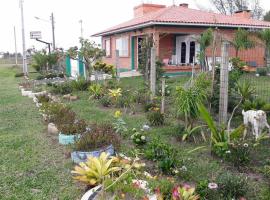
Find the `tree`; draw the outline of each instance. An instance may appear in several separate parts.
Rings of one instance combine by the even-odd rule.
[[[268,59],[269,61],[268,57],[270,56],[270,30],[268,29],[266,29],[262,31],[259,34],[259,38],[264,42],[265,48],[265,57],[266,57],[265,61],[266,66],[270,66],[270,63],[268,63]]]
[[[76,59],[77,60],[83,58],[81,61],[85,64],[86,69],[91,77],[92,71],[92,66],[96,61],[101,59],[104,55],[105,57],[105,51],[97,44],[93,41],[91,41],[87,39],[80,38],[80,39],[81,46],[79,50],[78,47],[75,46],[70,48],[67,53],[72,59]]]
[[[207,47],[208,47],[212,44],[213,40],[213,30],[210,28],[208,29],[204,32],[203,33],[199,39],[200,47],[201,49],[200,54],[200,58],[201,68],[205,70],[206,70],[206,68],[207,64],[205,60],[206,60],[206,51]]]
[[[240,50],[244,50],[252,48],[256,45],[255,44],[253,40],[251,40],[249,32],[243,29],[239,28],[236,32],[232,41],[231,42],[236,51],[236,57],[238,57],[239,53]]]
[[[249,8],[250,8],[252,13],[252,17],[256,19],[261,19],[263,12],[263,10],[261,6],[260,5],[260,0],[211,0],[211,2],[220,13],[228,15],[231,15],[237,11],[242,10]]]
[[[270,21],[270,11],[268,11],[264,16],[264,21]]]

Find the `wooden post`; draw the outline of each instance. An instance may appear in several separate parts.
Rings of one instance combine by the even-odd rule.
[[[120,75],[119,60],[119,50],[116,50],[115,53],[115,60],[116,74],[117,80],[120,81]]]
[[[221,60],[220,79],[220,89],[219,108],[219,123],[222,124],[226,124],[227,122],[227,118],[228,100],[228,78],[229,70],[228,72],[229,60],[229,43],[225,41],[226,42],[222,42],[221,53]]]
[[[163,76],[162,81],[162,94],[161,109],[161,113],[164,114],[165,108],[165,79]]]
[[[152,47],[151,50],[151,61],[150,76],[150,85],[151,95],[151,99],[152,101],[155,96],[156,92],[156,48]]]

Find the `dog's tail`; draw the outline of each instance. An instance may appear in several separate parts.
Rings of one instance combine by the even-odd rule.
[[[242,109],[242,115],[246,114],[245,113],[244,109],[243,111]]]

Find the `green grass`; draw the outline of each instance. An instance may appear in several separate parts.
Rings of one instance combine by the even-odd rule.
[[[26,200],[31,199],[35,200],[40,199],[57,199],[74,200],[81,196],[81,192],[78,187],[74,184],[70,173],[72,166],[70,159],[65,159],[64,152],[64,148],[58,145],[57,142],[52,141],[57,138],[49,137],[46,131],[46,126],[42,123],[42,119],[31,99],[25,97],[21,97],[17,82],[20,80],[13,77],[17,70],[13,68],[4,67],[0,67],[0,130],[0,199],[11,200],[21,199]]]

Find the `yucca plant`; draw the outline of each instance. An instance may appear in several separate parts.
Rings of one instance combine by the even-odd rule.
[[[195,133],[196,134],[201,133],[202,139],[203,137],[204,141],[206,141],[205,137],[203,133],[204,132],[201,132],[201,128],[204,126],[197,126],[193,128],[190,126],[188,126],[184,131],[184,133],[182,137],[182,141],[186,141],[188,138],[193,137],[194,142],[196,143]]]

